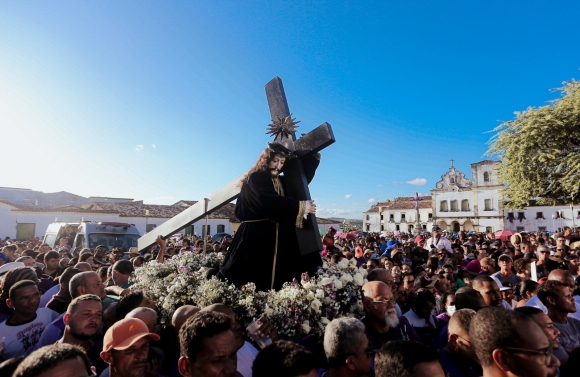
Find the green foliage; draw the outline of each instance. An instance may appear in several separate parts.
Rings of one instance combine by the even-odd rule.
[[[558,203],[569,202],[580,194],[580,81],[565,82],[563,87],[556,89],[562,93],[561,98],[551,101],[549,105],[536,108],[529,108],[522,112],[516,112],[516,119],[503,123],[495,129],[497,133],[490,141],[487,155],[501,159],[502,163],[499,169],[499,177],[507,185],[503,191],[506,207],[519,209],[528,205],[530,199],[535,199],[538,204],[552,205]]]

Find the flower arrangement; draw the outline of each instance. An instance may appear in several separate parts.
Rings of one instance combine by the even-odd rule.
[[[280,335],[288,337],[301,337],[311,334],[322,339],[326,325],[333,319],[346,316],[363,316],[361,287],[366,281],[367,270],[356,267],[356,261],[344,259],[337,265],[330,266],[326,265],[319,269],[316,275],[300,282],[296,281],[287,282],[279,291],[257,292],[252,282],[240,288],[215,278],[206,279],[206,268],[217,268],[221,263],[222,257],[221,253],[197,254],[189,252],[178,255],[163,263],[151,262],[135,271],[133,278],[135,282],[135,288],[143,290],[148,297],[156,302],[162,313],[162,323],[170,323],[173,312],[182,305],[189,304],[202,307],[215,303],[222,303],[232,308],[240,323],[248,323],[264,313],[276,327]]]

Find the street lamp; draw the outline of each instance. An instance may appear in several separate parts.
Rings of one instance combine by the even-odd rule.
[[[557,212],[559,213],[560,223],[560,232],[562,228],[563,230],[562,222],[563,212],[564,211],[560,210]]]

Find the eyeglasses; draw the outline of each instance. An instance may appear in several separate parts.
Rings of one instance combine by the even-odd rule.
[[[552,363],[552,355],[553,353],[552,342],[550,342],[550,346],[545,350],[534,350],[524,349],[512,347],[505,347],[500,349],[508,352],[517,353],[525,353],[537,355],[543,357],[543,364],[549,367]]]
[[[376,305],[394,305],[395,301],[394,299],[389,299],[387,300],[366,300],[369,302]]]

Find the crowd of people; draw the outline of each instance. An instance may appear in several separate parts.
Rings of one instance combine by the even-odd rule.
[[[143,292],[132,288],[135,270],[154,260],[160,263],[179,253],[227,252],[232,240],[228,235],[219,241],[187,235],[165,240],[158,238],[158,244],[145,251],[117,249],[108,250],[105,246],[72,250],[66,236],[54,248],[37,239],[23,241],[0,239],[0,376],[147,376],[268,377],[273,374],[283,377],[430,376],[442,377],[509,376],[580,376],[580,282],[579,275],[580,237],[568,227],[560,233],[522,232],[505,239],[496,239],[493,233],[447,233],[435,226],[430,233],[414,236],[406,234],[366,234],[342,239],[332,227],[322,238],[324,249],[321,254],[328,265],[336,264],[346,257],[368,271],[360,292],[364,313],[360,318],[330,318],[321,341],[308,337],[300,339],[282,339],[266,315],[259,313],[255,329],[249,334],[230,307],[219,303],[203,307],[183,305],[174,312],[171,324],[161,325],[158,306]]]

